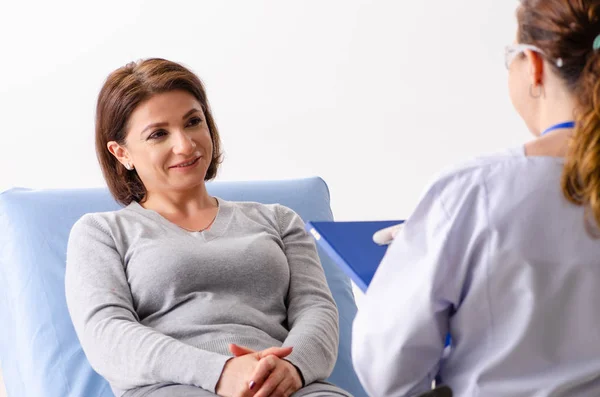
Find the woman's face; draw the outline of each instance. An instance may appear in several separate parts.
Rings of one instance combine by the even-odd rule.
[[[135,169],[139,176],[149,194],[174,191],[186,191],[204,183],[205,176],[212,159],[213,146],[209,129],[201,105],[194,96],[184,90],[177,90],[154,95],[139,105],[132,113],[126,125],[126,139],[124,147],[112,142],[108,144],[110,151],[124,164],[130,163]]]

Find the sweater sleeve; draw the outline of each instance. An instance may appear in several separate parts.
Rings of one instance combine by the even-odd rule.
[[[330,291],[312,238],[305,230],[303,221],[294,211],[282,206],[277,206],[277,213],[281,236],[284,244],[284,251],[287,258],[290,270],[290,284],[287,299],[289,334],[282,346],[293,346],[293,351],[286,359],[299,369],[306,384],[325,379],[331,374],[337,358],[339,338],[338,312]]]
[[[139,323],[121,256],[118,252],[113,238],[92,215],[86,215],[75,224],[69,236],[65,282],[67,304],[73,324],[84,351],[93,368],[116,388],[125,390],[145,385],[165,382],[192,385],[214,392],[224,366],[229,357],[201,350],[158,332]]]

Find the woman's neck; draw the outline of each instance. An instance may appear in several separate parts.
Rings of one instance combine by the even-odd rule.
[[[188,216],[218,206],[217,200],[209,195],[204,184],[188,191],[148,192],[147,199],[143,202],[139,204],[144,208],[153,210],[163,215]]]
[[[546,89],[547,95],[540,100],[537,110],[537,116],[534,122],[536,135],[541,134],[548,129],[563,123],[575,120],[575,111],[577,103],[573,94],[566,88],[562,82],[549,75],[546,84]],[[526,156],[565,157],[568,151],[569,142],[574,130],[571,128],[563,128],[550,131],[525,145]]]
[[[573,129],[558,129],[531,141],[525,144],[525,152],[526,156],[531,157],[541,156],[548,157],[565,157],[568,151],[569,142],[573,134]]]

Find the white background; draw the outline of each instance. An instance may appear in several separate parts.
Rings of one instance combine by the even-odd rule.
[[[95,99],[104,80],[112,70],[132,60],[159,56],[183,63],[197,73],[204,82],[223,140],[226,158],[219,180],[277,179],[320,175],[329,183],[334,214],[338,220],[406,218],[427,182],[442,168],[465,158],[524,143],[530,136],[509,103],[502,48],[514,39],[516,1],[489,0],[377,1],[358,0],[104,1],[0,1],[0,191],[13,186],[37,188],[71,188],[103,186],[95,155],[93,141]]]
[[[93,142],[95,100],[105,77],[114,69],[130,61],[147,57],[162,57],[184,63],[203,79],[223,139],[226,159],[219,178],[225,180],[274,179],[321,175],[330,185],[334,213],[338,220],[403,218],[411,211],[427,181],[443,167],[471,156],[523,143],[529,134],[509,103],[502,47],[513,40],[515,1],[469,0],[438,1],[282,0],[204,1],[69,1],[2,1],[0,7],[0,190],[13,186],[40,188],[90,187],[104,185],[96,160]]]

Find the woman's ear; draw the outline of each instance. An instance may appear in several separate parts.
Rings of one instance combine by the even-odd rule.
[[[132,163],[130,156],[128,152],[124,147],[120,145],[115,141],[111,141],[107,143],[107,148],[112,155],[116,157],[118,161],[122,163],[124,166]]]
[[[540,54],[534,51],[528,51],[525,51],[525,54],[529,70],[530,79],[531,84],[535,87],[539,85],[543,85],[544,83],[543,79],[544,75],[544,60]]]

